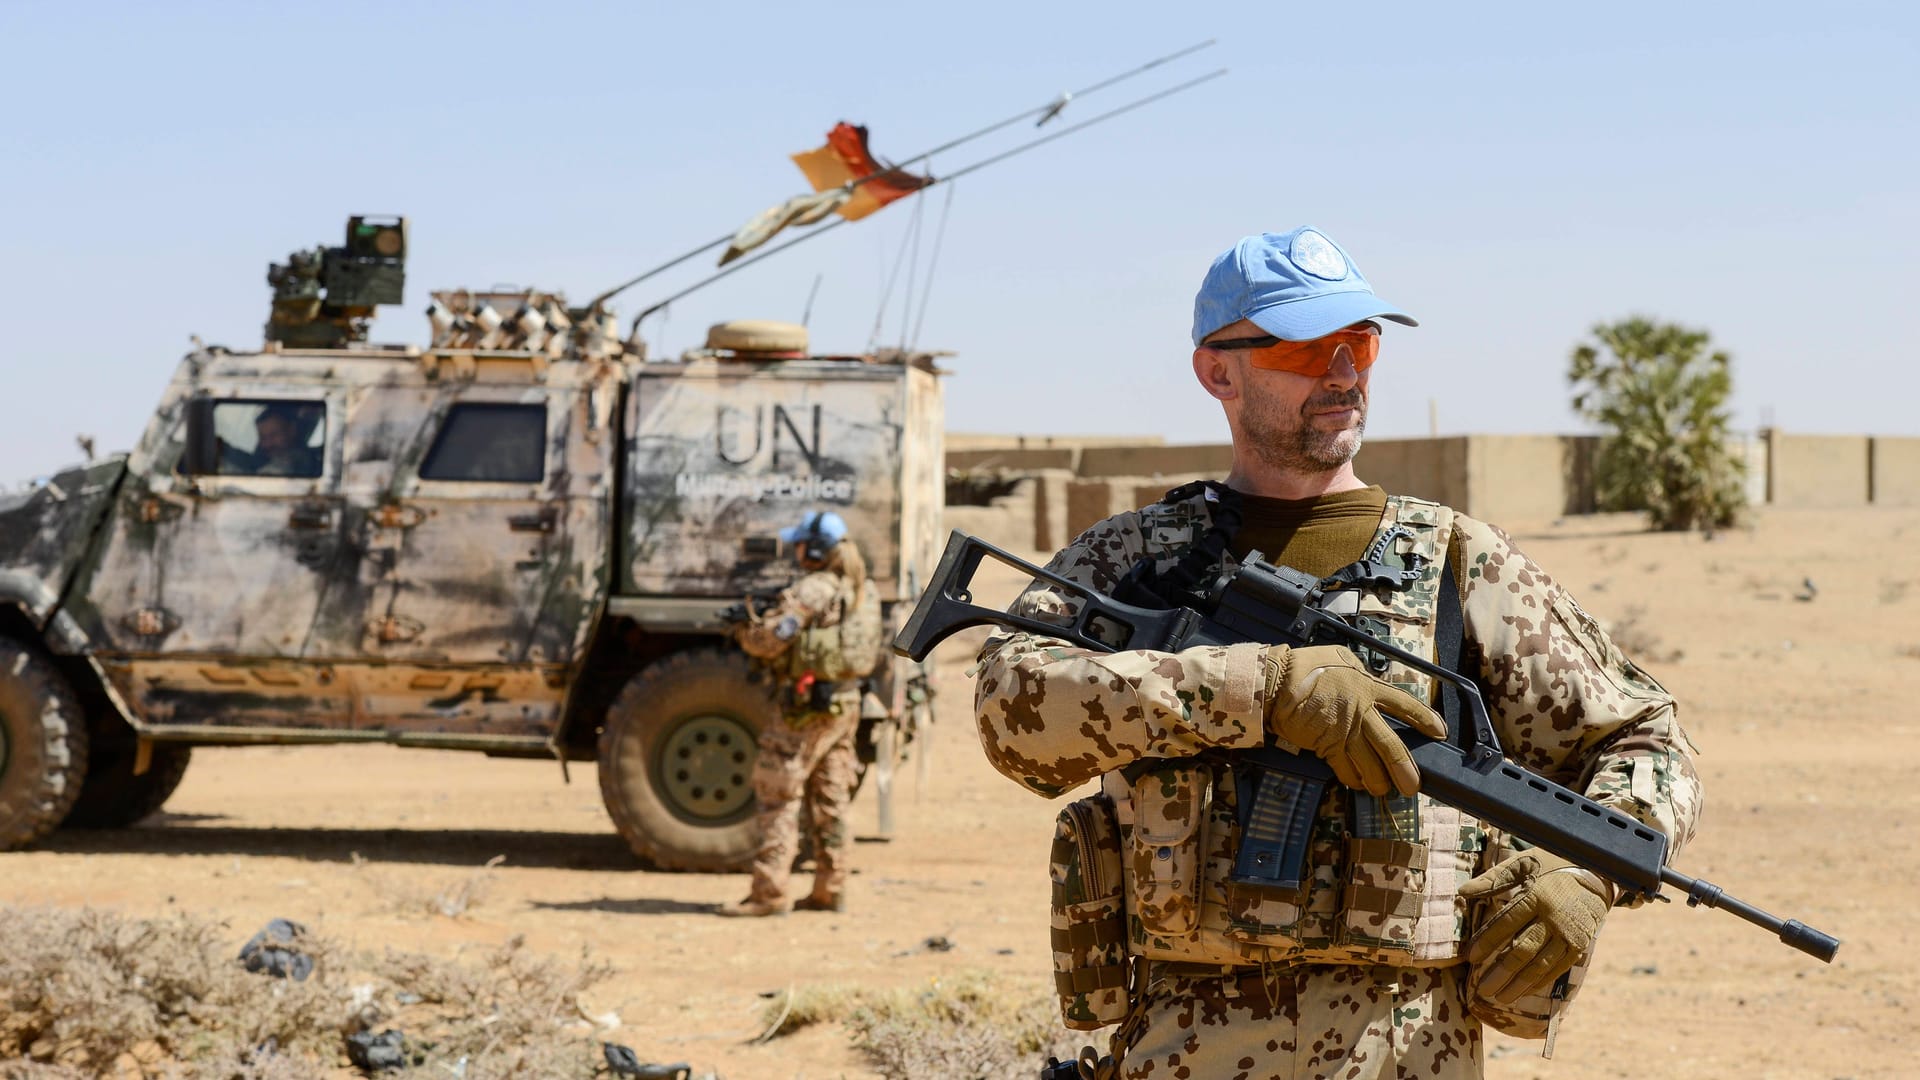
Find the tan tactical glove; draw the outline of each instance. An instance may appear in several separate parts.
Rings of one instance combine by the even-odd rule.
[[[1468,960],[1475,965],[1492,964],[1480,973],[1480,994],[1497,1004],[1510,1005],[1526,995],[1544,990],[1590,954],[1598,929],[1613,900],[1613,888],[1595,874],[1547,852],[1535,849],[1513,854],[1461,886],[1459,896],[1472,901],[1509,889],[1517,890],[1471,940]]]
[[[1406,747],[1382,714],[1389,715],[1434,738],[1446,737],[1444,720],[1413,696],[1374,677],[1354,653],[1344,646],[1273,647],[1268,649],[1266,725],[1272,733],[1326,760],[1340,783],[1381,797],[1394,790],[1409,796],[1419,789],[1419,771]]]

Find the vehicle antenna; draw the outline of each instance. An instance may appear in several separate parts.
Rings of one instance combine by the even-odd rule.
[[[1145,72],[1155,67],[1214,45],[1217,39],[1209,39],[1153,60],[1136,68],[1066,94],[1046,104],[1032,108],[902,160],[901,164],[888,166],[873,174],[850,182],[849,188],[855,188],[895,171],[903,165],[921,161],[1031,117],[1040,116],[1043,123],[1059,112],[1069,99],[1085,96]],[[732,240],[734,232],[722,236],[650,269],[596,296],[587,306],[598,307],[627,289],[691,259],[726,244]]]
[[[1229,69],[1222,68],[1055,131],[974,163],[946,176],[932,179],[914,194],[921,194],[937,183],[948,182],[1127,112],[1225,75]],[[629,337],[636,332],[641,321],[667,305],[749,266],[848,223],[847,219],[837,218],[757,255],[737,261],[643,310],[632,320]]]
[[[800,324],[803,328],[808,326],[813,305],[823,278],[823,273],[817,273],[808,294]]]

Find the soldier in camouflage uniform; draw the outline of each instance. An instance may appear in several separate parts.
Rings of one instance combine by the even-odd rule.
[[[1621,898],[1610,883],[1418,793],[1419,771],[1383,714],[1432,735],[1445,734],[1428,678],[1394,663],[1373,667],[1343,646],[1206,645],[1177,653],[1099,653],[1024,631],[990,637],[980,655],[976,718],[987,756],[1004,775],[1045,798],[1098,779],[1101,791],[1062,812],[1054,865],[1056,970],[1068,1024],[1084,1029],[1119,1022],[1112,1045],[1119,1075],[1130,1078],[1480,1077],[1483,1022],[1522,1037],[1549,1037],[1589,958],[1601,920]],[[1193,367],[1202,387],[1223,404],[1235,451],[1225,484],[1188,485],[1157,504],[1095,524],[1049,563],[1056,573],[1108,593],[1143,559],[1161,574],[1216,572],[1252,552],[1334,582],[1330,595],[1369,630],[1419,655],[1436,656],[1439,612],[1455,602],[1465,670],[1476,677],[1508,757],[1666,833],[1676,854],[1694,830],[1702,794],[1672,697],[1619,651],[1589,614],[1500,530],[1439,505],[1366,486],[1354,473],[1382,320],[1415,322],[1379,299],[1342,250],[1316,229],[1249,236],[1214,262],[1195,302]],[[1314,809],[1303,885],[1287,893],[1230,882],[1241,832],[1233,770],[1206,752],[1270,746],[1320,755],[1339,779]],[[1071,602],[1036,585],[1017,606],[1037,618],[1069,611]],[[1365,557],[1399,570],[1397,585],[1341,572]]]
[[[855,744],[861,698],[860,678],[871,673],[881,632],[877,586],[866,575],[864,560],[843,519],[833,512],[814,512],[780,534],[794,549],[796,562],[807,573],[782,592],[772,605],[735,629],[740,646],[774,674],[782,717],[760,733],[752,780],[758,802],[759,847],[752,862],[752,886],[747,898],[719,909],[724,916],[782,915],[793,909],[844,911],[848,844],[846,813],[859,777]],[[815,876],[811,894],[796,901],[788,892],[792,864],[798,851],[803,799],[815,832]]]

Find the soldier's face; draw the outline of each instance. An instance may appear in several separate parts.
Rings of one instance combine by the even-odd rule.
[[[294,446],[294,431],[291,423],[279,415],[265,415],[256,420],[257,442],[257,452],[263,454],[283,453]]]
[[[1222,367],[1218,374],[1231,386],[1231,396],[1223,398],[1236,439],[1269,466],[1297,472],[1320,473],[1336,469],[1353,459],[1363,439],[1368,399],[1369,373],[1355,369],[1352,355],[1344,346],[1336,350],[1324,376],[1309,376],[1283,370],[1254,368],[1244,353],[1231,350],[1207,350],[1204,345],[1197,353],[1208,353],[1208,363]],[[1264,331],[1245,319],[1208,336],[1214,340],[1264,335]],[[1203,371],[1202,380],[1216,396],[1222,396]]]

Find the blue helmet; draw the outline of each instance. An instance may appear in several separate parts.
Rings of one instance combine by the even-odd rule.
[[[821,561],[847,536],[848,528],[845,522],[838,514],[830,511],[808,513],[800,522],[781,531],[779,537],[783,542],[798,544],[802,555],[812,561]]]

